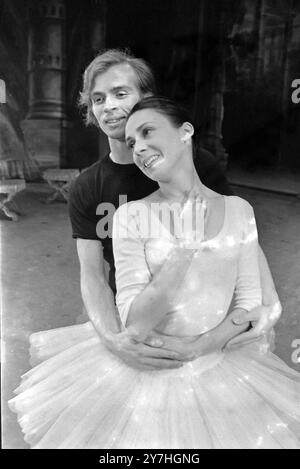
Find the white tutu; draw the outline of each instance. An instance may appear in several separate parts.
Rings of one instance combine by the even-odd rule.
[[[31,355],[34,362],[42,361],[22,377],[21,385],[16,391],[17,396],[9,401],[10,408],[16,412],[27,442],[35,449],[53,448],[62,449],[122,449],[221,448],[300,448],[300,380],[298,374],[272,353],[255,345],[249,345],[224,353],[215,353],[185,364],[182,368],[163,371],[141,372],[126,365],[108,351],[102,344],[92,325],[89,323],[36,333],[31,336]]]

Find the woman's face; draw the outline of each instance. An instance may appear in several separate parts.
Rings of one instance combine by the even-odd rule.
[[[126,143],[133,151],[133,158],[135,163],[145,175],[154,180],[158,181],[168,180],[172,171],[176,166],[186,148],[184,141],[186,134],[183,128],[184,124],[180,127],[175,127],[168,117],[152,109],[144,109],[134,113],[128,120],[126,126]]]

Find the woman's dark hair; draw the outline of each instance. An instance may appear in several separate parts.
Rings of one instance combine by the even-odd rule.
[[[136,104],[132,109],[128,116],[128,118],[136,112],[141,110],[148,109],[152,109],[166,116],[172,122],[175,127],[179,127],[185,122],[192,122],[186,109],[172,100],[168,98],[160,96],[149,96],[151,97],[144,98]]]

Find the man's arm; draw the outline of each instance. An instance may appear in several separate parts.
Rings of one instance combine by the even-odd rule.
[[[260,275],[260,279],[262,292],[262,305],[255,308],[248,312],[238,312],[235,316],[233,312],[232,321],[237,325],[241,325],[250,321],[253,327],[247,332],[243,333],[229,341],[227,345],[228,347],[241,345],[259,340],[263,334],[270,332],[272,328],[281,316],[282,308],[266,258],[260,246],[259,245],[258,254],[258,259]]]
[[[113,294],[105,278],[104,269],[104,262],[101,242],[95,240],[77,239],[77,249],[80,265],[80,277],[82,297],[89,317],[99,335],[109,350],[130,366],[141,369],[151,369],[174,368],[182,365],[182,363],[176,360],[177,356],[175,352],[160,348],[162,342],[157,338],[151,341],[151,346],[143,343],[138,343],[129,335],[127,331],[121,332],[122,328],[118,312],[114,303],[114,299]]]
[[[193,360],[198,357],[221,349],[225,347],[244,345],[259,340],[262,335],[270,331],[279,318],[282,310],[266,258],[260,246],[258,252],[258,256],[261,286],[262,288],[262,300],[263,304],[249,311],[240,308],[234,310],[226,317],[222,323],[212,330],[206,333],[196,337],[186,338],[164,338],[164,346],[180,353],[180,359],[186,361]],[[248,329],[251,322],[252,328]]]
[[[183,361],[190,361],[207,354],[216,352],[224,349],[227,344],[230,340],[246,331],[249,327],[250,322],[237,325],[233,323],[231,315],[235,313],[238,314],[244,311],[240,308],[230,313],[218,326],[200,335],[187,337],[177,337],[165,336],[164,341],[164,346],[171,350],[176,350],[180,355],[180,359]]]
[[[100,241],[81,239],[77,239],[77,251],[80,264],[80,282],[82,298],[89,317],[99,335],[104,338],[111,333],[117,333],[121,331],[121,324],[114,303],[113,294],[105,278],[104,267],[103,249]]]
[[[238,336],[228,343],[228,345],[239,344],[243,344],[258,340],[263,333],[269,332],[280,317],[282,309],[274,284],[272,276],[265,256],[259,245],[258,256],[262,294],[262,306],[255,308],[250,312],[240,311],[232,312],[237,325],[242,324],[247,324],[250,320],[252,329]],[[202,182],[210,188],[224,195],[235,195],[226,178],[225,174],[221,169],[213,156],[203,148],[199,148],[198,157],[195,162],[196,168]]]
[[[264,306],[270,306],[274,304],[279,301],[278,295],[276,291],[273,279],[265,256],[263,251],[259,245],[258,257],[260,274],[260,278],[262,291],[262,302]]]

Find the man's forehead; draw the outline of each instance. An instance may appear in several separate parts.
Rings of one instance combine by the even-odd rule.
[[[136,73],[132,67],[128,64],[117,64],[112,66],[104,72],[99,74],[95,76],[92,92],[106,92],[114,88],[123,87],[138,88],[137,81],[138,81]]]

